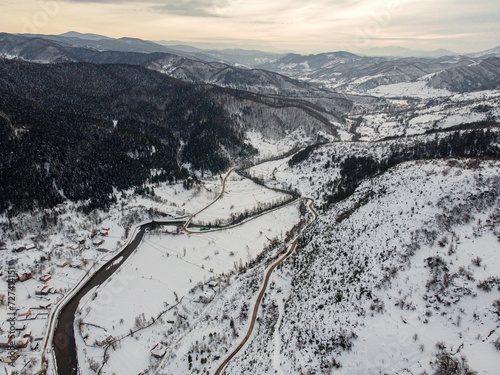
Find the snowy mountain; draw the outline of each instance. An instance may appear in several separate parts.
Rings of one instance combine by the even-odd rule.
[[[13,356],[8,348],[0,348],[0,371],[8,371],[13,357],[17,373],[53,375],[76,371],[83,375],[192,374],[328,374],[453,375],[495,374],[500,353],[500,59],[493,54],[433,57],[370,57],[341,52],[304,56],[236,50],[200,50],[181,45],[179,53],[161,45],[141,40],[71,32],[57,36],[0,34],[0,322],[0,346],[10,343],[19,351]],[[16,338],[7,335],[11,310],[16,314]],[[7,301],[14,288],[16,305],[13,311]]]
[[[303,97],[312,96],[330,96],[334,95],[331,91],[318,88],[308,83],[299,81],[273,72],[260,69],[249,69],[234,67],[225,63],[214,62],[215,58],[208,62],[195,57],[178,56],[179,52],[161,46],[157,48],[148,42],[127,38],[99,41],[99,45],[90,42],[86,39],[68,38],[57,36],[28,37],[9,34],[0,34],[0,56],[5,58],[40,63],[89,62],[99,64],[130,64],[143,66],[191,83],[209,83],[232,88],[264,94],[272,94]]]
[[[478,57],[493,56],[491,55],[496,56],[500,55],[500,46],[497,46],[497,47],[484,51],[475,53],[467,54],[469,56],[474,57]]]
[[[249,341],[229,363],[223,373],[232,374],[261,373],[295,374],[304,373],[345,374],[376,374],[431,373],[438,374],[495,373],[494,359],[498,357],[498,272],[500,244],[498,160],[452,159],[403,162],[375,176],[375,169],[343,200],[334,203],[306,230],[292,259],[274,273],[257,316],[256,328]],[[249,307],[248,296],[256,296],[256,288],[266,267],[264,263],[239,276],[220,291],[218,299],[201,313],[186,303],[185,316],[188,342],[177,345],[161,363],[161,373],[181,373],[214,372],[227,354],[244,336]],[[310,151],[292,163],[285,160],[272,161],[252,168],[250,172],[265,179],[268,185],[291,186],[299,188],[304,195],[321,196],[324,188],[342,172],[341,161],[354,157],[361,159],[370,154],[377,160],[390,159],[397,150],[421,149],[426,137],[419,140],[401,140],[370,144],[327,144]],[[355,174],[355,168],[363,163],[352,163],[350,174]],[[183,328],[179,327],[171,333],[176,337]],[[496,144],[499,135],[496,131],[491,144]]]
[[[447,56],[436,58],[426,58],[410,57],[406,58],[358,56],[347,52],[336,52],[316,55],[303,56],[299,55],[288,55],[274,62],[262,65],[264,68],[310,82],[323,85],[331,89],[356,93],[365,93],[369,90],[382,86],[403,83],[410,83],[421,80],[430,88],[448,87],[455,92],[467,92],[499,87],[500,72],[494,59],[459,56]],[[476,85],[472,83],[477,77],[483,77]],[[440,77],[438,82],[431,80],[436,76]],[[459,82],[468,82],[460,86]],[[458,78],[458,83],[454,80]]]
[[[280,139],[298,145],[315,142],[320,135],[338,139],[340,130],[335,115],[311,103],[283,98],[277,98],[212,86],[191,85],[152,70],[133,65],[57,64],[42,65],[0,59],[2,148],[0,178],[2,182],[2,209],[25,210],[36,202],[42,207],[52,206],[66,199],[78,201],[92,199],[90,206],[104,206],[114,199],[112,190],[139,186],[151,176],[151,168],[160,180],[173,180],[186,177],[186,166],[198,171],[218,173],[233,164],[257,153],[248,138],[250,134],[264,136],[268,141]],[[25,194],[19,186],[34,187],[30,194]],[[124,168],[125,173],[120,173],[119,164]],[[298,139],[293,138],[296,133],[302,136]],[[14,178],[23,169],[21,176]]]

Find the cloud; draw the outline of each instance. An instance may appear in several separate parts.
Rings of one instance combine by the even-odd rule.
[[[229,5],[229,0],[108,0],[104,1],[100,0],[64,0],[65,2],[74,3],[114,4],[134,4],[159,13],[195,17],[219,17],[221,11]]]
[[[185,16],[206,17],[218,17],[222,16],[222,11],[229,6],[229,0],[168,0],[161,2],[161,5],[155,6],[152,8],[163,13],[165,13]]]
[[[298,52],[316,52],[337,50],[362,43],[371,47],[395,45],[416,49],[432,49],[443,47],[457,51],[486,49],[497,45],[500,38],[500,2],[496,0],[482,0],[480,5],[471,1],[455,0],[344,0],[214,0],[46,0],[60,3],[60,13],[41,29],[41,33],[61,33],[71,30],[101,34],[116,37],[129,36],[152,40],[177,40],[191,42],[210,40],[227,40],[236,45],[250,42]],[[20,32],[25,18],[30,20],[44,10],[39,6],[45,1],[35,0],[5,0],[0,2],[0,23],[6,32]]]

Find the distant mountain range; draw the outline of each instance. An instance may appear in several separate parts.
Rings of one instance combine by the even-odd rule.
[[[497,46],[497,47],[484,51],[476,53],[467,54],[467,56],[474,57],[494,56],[499,56],[500,54],[500,46]]]
[[[376,57],[360,56],[347,52],[335,52],[306,56],[294,54],[290,54],[275,61],[261,65],[265,69],[277,72],[298,79],[325,86],[333,90],[348,92],[366,93],[370,90],[380,86],[402,83],[411,83],[420,80],[430,88],[445,88],[453,92],[464,92],[500,88],[500,57],[489,54],[477,58],[465,56],[447,56],[435,58],[410,57],[406,58],[392,57]]]
[[[438,49],[433,51],[429,51],[413,50],[401,47],[373,47],[375,48],[370,48],[360,51],[360,55],[373,56],[382,56],[405,57],[434,57],[453,56],[458,54],[445,49]]]
[[[172,53],[166,48],[152,43],[134,39],[106,40],[97,41],[53,36],[47,38],[40,36],[25,36],[2,33],[0,37],[0,57],[30,62],[47,63],[88,62],[100,64],[129,64],[138,65],[153,69],[191,83],[211,83],[222,86],[264,94],[276,94],[290,96],[327,96],[333,93],[317,87],[308,83],[299,81],[273,72],[260,69],[247,69],[235,67],[228,64],[215,61],[209,62],[199,58],[181,56]],[[165,51],[154,51],[156,49]]]
[[[340,97],[331,90],[352,93],[365,93],[379,86],[423,80],[425,85],[434,88],[445,88],[451,91],[462,92],[497,88],[500,84],[500,73],[498,61],[498,48],[472,55],[453,55],[445,50],[437,50],[430,54],[441,57],[415,57],[361,56],[346,52],[337,52],[312,55],[287,54],[282,55],[252,50],[203,50],[183,45],[169,47],[140,39],[128,38],[115,39],[92,34],[70,32],[62,35],[27,35],[0,34],[0,56],[6,58],[41,63],[90,62],[100,64],[130,64],[143,66],[191,83],[207,83],[262,94],[305,98]],[[401,48],[387,49],[371,50],[380,54],[411,54],[415,52]]]
[[[125,37],[121,38],[112,38],[102,35],[72,31],[57,35],[29,34],[17,34],[27,37],[39,37],[65,43],[69,45],[95,48],[101,50],[110,50],[126,52],[141,52],[145,53],[160,52],[173,53],[182,56],[196,57],[209,62],[216,61],[234,64],[240,64],[250,67],[256,67],[265,62],[276,60],[288,54],[286,51],[272,50],[263,46],[245,46],[245,48],[234,48],[226,44],[214,43],[204,43],[173,41],[148,41],[136,38]],[[441,48],[432,51],[414,50],[397,46],[388,47],[374,47],[361,50],[358,54],[363,56],[402,57],[438,57],[459,55],[457,53]],[[500,46],[488,50],[474,53],[462,54],[471,57],[478,57],[500,54]]]

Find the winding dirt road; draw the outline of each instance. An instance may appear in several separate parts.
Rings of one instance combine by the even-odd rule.
[[[58,375],[66,374],[70,375],[78,373],[78,367],[74,334],[74,316],[80,299],[94,286],[99,285],[112,275],[140,243],[144,234],[145,228],[162,223],[153,222],[142,225],[139,229],[130,239],[124,249],[103,266],[88,279],[84,278],[60,302],[50,318],[49,329],[43,344],[42,357],[42,374],[47,370],[47,361],[46,352],[53,356]],[[215,374],[220,374],[231,360],[243,347],[249,339],[253,331],[260,306],[273,271],[293,253],[300,237],[300,233],[293,241],[285,254],[268,268],[258,297],[254,306],[249,328],[243,340],[219,366]],[[221,191],[217,197],[209,204],[191,216],[182,226],[185,233],[190,234],[201,234],[209,232],[226,230],[243,224],[274,211],[301,201],[309,201],[308,207],[313,214],[313,218],[308,224],[316,219],[317,213],[313,207],[314,201],[309,198],[299,198],[281,206],[266,211],[233,225],[201,232],[195,232],[188,229],[194,217],[210,207],[223,197],[226,187],[226,182],[229,176],[234,171],[234,167],[223,177]],[[119,257],[123,257],[120,262],[114,263]],[[161,371],[162,365],[161,363],[156,370]],[[54,353],[48,348],[52,345]]]
[[[228,172],[222,181],[222,189],[218,196],[210,203],[206,206],[192,215],[188,219],[183,226],[183,230],[187,233],[190,234],[197,233],[199,232],[193,232],[188,229],[188,227],[195,216],[209,208],[223,197],[226,187],[226,182],[229,175],[234,171],[234,167],[228,171]]]
[[[300,233],[291,244],[289,250],[273,264],[270,267],[266,272],[262,286],[254,306],[252,315],[249,327],[245,336],[238,346],[231,352],[219,366],[213,375],[220,375],[229,362],[234,358],[245,345],[253,333],[258,312],[271,277],[274,270],[292,255],[297,245],[300,235]],[[314,218],[307,224],[309,224],[316,219],[318,215],[313,206],[314,204],[314,200],[307,198],[301,198],[309,201],[309,209],[313,212]]]

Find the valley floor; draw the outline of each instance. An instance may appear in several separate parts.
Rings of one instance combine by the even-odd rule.
[[[249,340],[222,372],[228,374],[332,374],[416,374],[447,373],[451,364],[462,371],[471,369],[480,374],[494,374],[500,353],[500,220],[499,161],[474,159],[453,159],[405,162],[361,183],[351,197],[330,206],[304,232],[293,255],[272,273]],[[235,175],[227,179],[224,194],[211,206],[193,217],[194,233],[185,232],[179,225],[162,226],[145,234],[142,243],[113,277],[90,292],[81,301],[74,321],[81,374],[176,374],[213,373],[245,336],[264,275],[311,219],[311,214],[300,200],[224,230],[210,227],[227,223],[230,218],[262,206],[281,204],[287,196]],[[42,314],[33,314],[35,304],[56,303],[93,266],[110,259],[127,234],[120,227],[160,217],[160,213],[186,217],[209,205],[222,192],[221,176],[215,176],[191,191],[168,185],[155,187],[155,197],[126,198],[103,221],[96,217],[93,226],[69,208],[63,215],[74,218],[71,224],[61,224],[60,234],[46,237],[41,250],[21,252],[16,258],[20,265],[33,267],[33,278],[16,284],[18,303],[31,308],[34,319],[25,321],[35,335],[42,337],[47,326]],[[339,170],[324,174],[324,164],[344,146],[331,144],[314,151],[305,159],[306,166],[288,163],[291,157],[251,167],[250,174],[279,189],[295,189],[319,198]],[[40,347],[24,351],[17,364],[32,374],[39,365]],[[34,296],[34,290],[45,283],[52,287],[67,289],[42,297]],[[34,280],[47,273],[52,279],[44,283]],[[63,245],[71,237],[75,248]],[[375,156],[384,154],[378,149],[369,151]],[[65,262],[74,267],[55,267]],[[353,145],[361,151],[364,145]],[[40,260],[50,255],[52,260]]]

